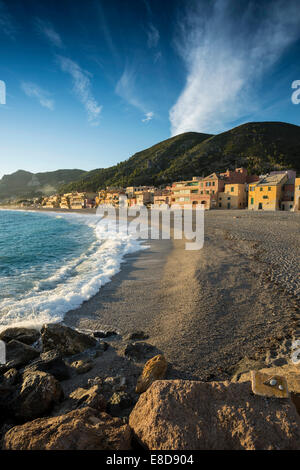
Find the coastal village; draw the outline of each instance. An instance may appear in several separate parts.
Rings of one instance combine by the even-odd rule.
[[[111,205],[118,207],[120,196],[126,196],[128,207],[137,206],[163,206],[167,207],[176,206],[183,207],[191,204],[195,208],[200,204],[205,210],[216,209],[243,209],[269,211],[300,211],[300,179],[294,170],[273,171],[265,175],[250,175],[244,167],[222,173],[215,172],[205,177],[194,176],[191,180],[173,182],[169,187],[157,188],[153,186],[133,186],[124,188],[110,187],[100,190],[96,193],[90,192],[79,192],[63,194],[57,194],[31,201],[25,200],[21,202],[21,207],[32,206],[53,209],[70,209],[75,210],[96,208],[100,205]]]

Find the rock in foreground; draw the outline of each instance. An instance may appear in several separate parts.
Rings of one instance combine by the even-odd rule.
[[[300,437],[300,418],[293,403],[288,399],[268,398],[252,395],[250,382],[242,383],[218,382],[203,382],[176,380],[167,380],[163,381],[155,381],[149,389],[141,395],[138,402],[130,415],[129,423],[139,441],[150,450],[262,450],[299,449]]]
[[[47,324],[42,327],[41,334],[43,352],[54,350],[58,352],[63,356],[75,355],[95,346],[98,344],[95,338],[85,334],[79,332],[73,329],[60,324]]]
[[[39,419],[13,428],[6,433],[3,439],[3,449],[6,450],[131,450],[131,431],[128,425],[124,424],[120,419],[114,418],[103,412],[101,413],[91,408],[87,407],[56,417]]]
[[[36,342],[39,338],[40,334],[38,330],[31,328],[15,327],[13,328],[8,328],[0,333],[0,340],[2,340],[7,343],[12,340],[16,340],[28,345],[31,345]]]

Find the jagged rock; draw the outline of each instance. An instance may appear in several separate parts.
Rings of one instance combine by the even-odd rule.
[[[124,391],[114,392],[110,399],[108,403],[108,412],[114,416],[118,416],[122,411],[123,410],[128,408],[134,405],[134,403],[135,403],[133,399],[127,392]]]
[[[3,366],[1,366],[1,370],[6,371],[12,368],[20,368],[39,356],[39,352],[34,348],[16,340],[11,340],[6,346],[6,364]]]
[[[114,418],[103,412],[98,412],[90,407],[86,407],[60,416],[55,417],[38,419],[20,426],[16,426],[8,431],[3,438],[3,449],[6,450],[131,450],[131,431],[128,425],[124,424],[120,419]]]
[[[0,340],[2,340],[7,343],[12,340],[17,340],[24,344],[31,345],[37,341],[39,339],[40,335],[39,331],[35,329],[29,328],[16,327],[14,328],[8,328],[0,333]]]
[[[300,366],[292,364],[287,364],[280,367],[265,368],[260,370],[260,372],[266,374],[274,376],[281,376],[285,378],[287,382],[288,388],[291,395],[291,398],[295,405],[299,414],[300,414]],[[251,373],[249,372],[241,375],[239,382],[244,382],[251,381]]]
[[[88,335],[79,332],[73,329],[60,324],[47,324],[43,326],[41,333],[41,338],[42,342],[43,352],[46,352],[54,349],[58,352],[63,356],[75,355],[84,351],[89,348],[96,347],[97,343],[96,339]]]
[[[99,385],[95,385],[88,389],[82,388],[78,388],[69,395],[67,399],[63,402],[61,406],[56,408],[54,414],[59,415],[67,413],[73,410],[85,407],[90,407],[99,411],[106,411],[106,400],[101,392],[101,388]]]
[[[164,379],[168,365],[166,360],[163,355],[157,355],[148,361],[145,365],[143,371],[141,375],[138,379],[136,389],[136,393],[142,393],[146,391],[152,383],[156,380]]]
[[[53,405],[61,400],[63,393],[59,382],[51,375],[44,372],[36,371],[28,371],[23,373],[23,380],[13,404],[13,408],[15,416],[23,419],[30,420],[34,419],[43,415],[50,410]]]
[[[37,371],[46,372],[54,376],[57,380],[62,381],[67,379],[70,377],[70,373],[69,368],[59,354],[55,352],[51,351],[51,354],[48,353],[41,355],[41,359],[34,362],[30,365],[26,366],[25,371]]]
[[[149,338],[149,335],[142,331],[134,331],[136,332],[132,332],[127,335],[126,335],[125,339],[129,341],[145,340]]]
[[[143,362],[158,354],[160,352],[153,345],[143,342],[135,342],[133,343],[129,343],[126,347],[124,353],[126,356],[138,362]]]
[[[133,430],[137,439],[149,450],[236,450],[245,449],[249,450],[262,449],[270,450],[277,449],[299,449],[300,435],[300,418],[293,404],[289,398],[284,400],[257,396],[251,394],[251,383],[213,382],[205,382],[174,380],[155,381],[147,391],[141,395],[138,402],[130,415],[129,424]]]
[[[77,374],[82,374],[86,373],[92,369],[93,367],[93,362],[88,360],[78,360],[73,362],[69,365],[76,371]]]

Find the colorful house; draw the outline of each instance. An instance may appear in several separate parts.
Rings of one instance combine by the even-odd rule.
[[[294,201],[294,211],[300,211],[300,178],[296,178],[295,180],[295,184]]]
[[[246,208],[247,204],[247,195],[246,184],[236,183],[232,183],[230,184],[225,184],[224,192],[220,192],[218,195],[218,208],[223,209],[242,209]]]
[[[288,175],[285,173],[278,174],[268,175],[263,177],[257,182],[249,184],[248,205],[248,210],[268,210],[273,211],[281,209],[281,205],[283,194],[283,186],[288,180]]]

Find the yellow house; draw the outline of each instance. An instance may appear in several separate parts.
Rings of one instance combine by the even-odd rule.
[[[247,204],[247,199],[246,184],[241,184],[236,183],[232,184],[225,184],[224,192],[219,192],[218,197],[218,208],[223,209],[244,209]]]
[[[70,209],[70,199],[72,195],[72,193],[67,193],[62,196],[61,197],[60,208],[65,209]]]
[[[282,197],[282,189],[283,185],[287,182],[288,178],[288,174],[275,174],[273,175],[268,175],[262,178],[257,182],[249,184],[248,205],[248,210],[280,210],[281,201]]]
[[[296,178],[295,181],[295,186],[294,203],[294,211],[300,211],[300,178]]]

